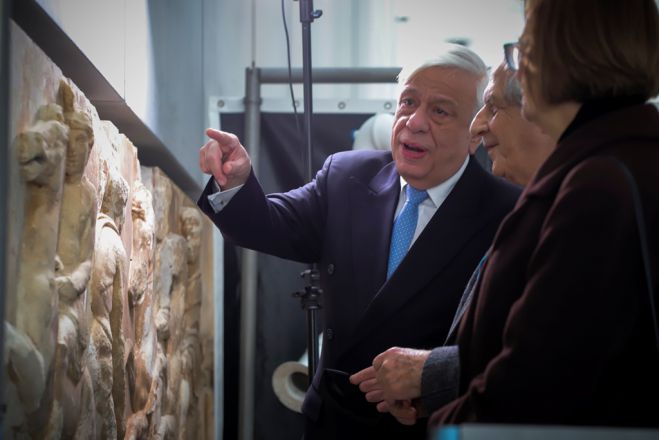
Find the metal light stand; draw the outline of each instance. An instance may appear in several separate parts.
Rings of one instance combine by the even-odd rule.
[[[307,180],[311,181],[313,177],[312,160],[313,156],[312,151],[312,82],[311,59],[311,39],[310,26],[313,21],[322,15],[322,10],[313,10],[313,0],[298,0],[300,4],[300,19],[302,26],[303,62],[304,123],[307,149]],[[322,292],[318,284],[320,276],[317,265],[313,264],[309,269],[302,272],[301,276],[308,282],[303,292],[296,292],[292,295],[300,299],[302,307],[307,313],[308,374],[310,383],[313,379],[316,370],[319,357],[318,340],[316,322],[316,311],[320,309],[319,298]]]

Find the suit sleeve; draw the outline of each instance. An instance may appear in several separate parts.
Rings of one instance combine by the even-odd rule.
[[[450,346],[438,347],[432,350],[430,355],[426,361],[422,370],[421,393],[422,393],[420,400],[424,410],[431,413],[458,396],[459,380],[459,362],[458,347],[454,345]]]
[[[332,160],[331,155],[312,182],[289,192],[265,195],[252,170],[244,186],[235,195],[222,211],[215,212],[206,197],[213,192],[212,178],[198,200],[198,206],[218,227],[226,239],[240,246],[288,259],[308,263],[317,261],[322,249],[326,216],[327,196],[327,177],[330,171]]]
[[[522,294],[510,309],[502,335],[502,350],[490,360],[485,369],[467,383],[463,394],[433,414],[430,425],[484,422],[560,423],[584,418],[581,402],[591,400],[597,385],[598,373],[609,361],[612,353],[621,352],[638,315],[638,303],[628,291],[634,275],[633,262],[623,261],[621,255],[632,255],[637,249],[629,246],[636,241],[633,212],[628,186],[619,172],[610,165],[589,162],[579,166],[565,178],[543,224],[538,242],[527,267],[527,281]]]

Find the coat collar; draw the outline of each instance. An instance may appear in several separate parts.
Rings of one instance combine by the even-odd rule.
[[[527,187],[520,199],[518,205],[525,199],[537,196],[543,197],[554,192],[568,171],[585,158],[594,155],[610,146],[631,140],[656,140],[659,136],[659,126],[657,126],[657,110],[653,105],[646,104],[622,108],[606,113],[583,124],[572,131],[559,142],[554,151],[540,168]]]

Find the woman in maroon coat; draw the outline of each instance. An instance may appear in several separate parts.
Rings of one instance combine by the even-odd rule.
[[[659,116],[655,107],[643,103],[659,93],[659,14],[654,0],[527,0],[527,22],[516,53],[509,49],[511,68],[518,68],[523,91],[523,114],[557,140],[557,147],[538,171],[497,233],[478,290],[460,328],[460,396],[433,414],[431,425],[473,422],[637,426],[659,426],[659,350],[656,329],[656,309],[648,293],[630,181],[623,170],[628,168],[639,189],[655,293],[659,288]]]

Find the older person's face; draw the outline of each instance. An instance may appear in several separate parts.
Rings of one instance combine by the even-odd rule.
[[[493,174],[507,179],[517,184],[526,185],[532,176],[553,148],[553,141],[546,135],[540,131],[539,127],[523,118],[520,106],[507,100],[505,96],[506,82],[510,74],[501,65],[495,72],[484,93],[484,105],[477,114],[471,125],[472,135],[481,137],[484,145],[492,162],[492,170]]]
[[[427,189],[442,183],[457,171],[463,163],[471,147],[475,147],[477,140],[470,135],[469,126],[476,103],[476,92],[479,78],[475,75],[455,68],[431,67],[419,72],[412,78],[406,82],[400,96],[392,133],[392,153],[399,174],[410,184],[419,189]]]

